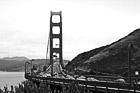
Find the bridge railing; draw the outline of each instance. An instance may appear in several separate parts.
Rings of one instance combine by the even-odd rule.
[[[134,90],[140,91],[140,85],[139,85],[132,83],[133,84],[125,83],[118,83],[114,82],[100,81],[89,81],[77,80],[71,79],[57,78],[46,77],[32,76],[29,74],[25,74],[25,78],[30,80],[37,81],[43,81],[41,80],[46,81],[57,83],[59,82],[61,84],[70,84],[72,82],[78,82],[78,84],[89,87],[89,85],[91,89],[97,88],[98,87],[99,88],[112,89],[115,90],[113,89],[120,90],[132,90],[136,91]]]

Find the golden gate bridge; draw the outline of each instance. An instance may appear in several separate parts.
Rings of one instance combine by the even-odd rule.
[[[42,82],[44,82],[47,84],[48,84],[53,87],[52,90],[53,93],[54,89],[59,90],[61,90],[60,91],[56,93],[61,93],[62,88],[66,85],[68,85],[72,84],[72,82],[76,83],[78,86],[83,88],[88,91],[85,93],[98,93],[102,92],[113,93],[139,93],[140,91],[140,85],[139,85],[136,83],[131,81],[131,79],[134,80],[135,78],[130,75],[129,79],[128,77],[114,76],[106,76],[94,75],[90,75],[74,74],[70,72],[66,69],[64,64],[63,61],[63,56],[62,43],[63,45],[62,38],[62,14],[61,10],[60,12],[51,12],[50,19],[50,28],[48,40],[47,50],[46,55],[46,60],[49,53],[50,60],[50,64],[47,68],[47,66],[44,66],[43,71],[42,71],[39,73],[37,73],[37,69],[33,63],[34,60],[31,60],[31,62],[26,62],[25,65],[25,77],[26,79],[35,83],[38,85]],[[53,17],[54,19],[55,17],[59,18],[59,22],[57,22],[53,21]],[[128,81],[130,82],[125,82],[124,80]],[[116,81],[116,82],[114,81],[115,79]]]

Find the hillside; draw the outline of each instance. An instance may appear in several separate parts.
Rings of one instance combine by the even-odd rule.
[[[119,75],[123,75],[123,76],[127,75],[128,53],[128,45],[131,44],[133,45],[132,54],[132,73],[133,75],[135,70],[140,70],[139,68],[140,64],[140,29],[136,29],[136,30],[129,34],[123,38],[117,41],[112,43],[113,44],[108,45],[98,48],[92,50],[84,53],[80,54],[71,61],[71,64],[67,65],[67,68],[72,69],[75,64],[79,64],[81,65],[77,65],[77,68],[86,72],[95,72],[97,71],[101,73],[106,73]]]

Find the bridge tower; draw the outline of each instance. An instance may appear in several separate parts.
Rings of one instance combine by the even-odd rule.
[[[62,18],[61,11],[59,12],[52,12],[51,10],[50,21],[50,56],[51,70],[51,76],[53,77],[54,76],[53,65],[54,62],[56,57],[57,57],[57,59],[61,65],[63,63],[62,60],[63,62],[62,49]]]

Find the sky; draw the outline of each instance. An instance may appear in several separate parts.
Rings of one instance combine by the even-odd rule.
[[[31,59],[35,59],[46,58],[46,54],[50,23],[50,11],[58,12],[56,11],[62,11],[63,39],[63,58],[71,60],[72,59],[79,54],[86,51],[112,43],[127,35],[131,32],[140,27],[140,0],[0,0],[0,58],[6,57],[23,56]]]

